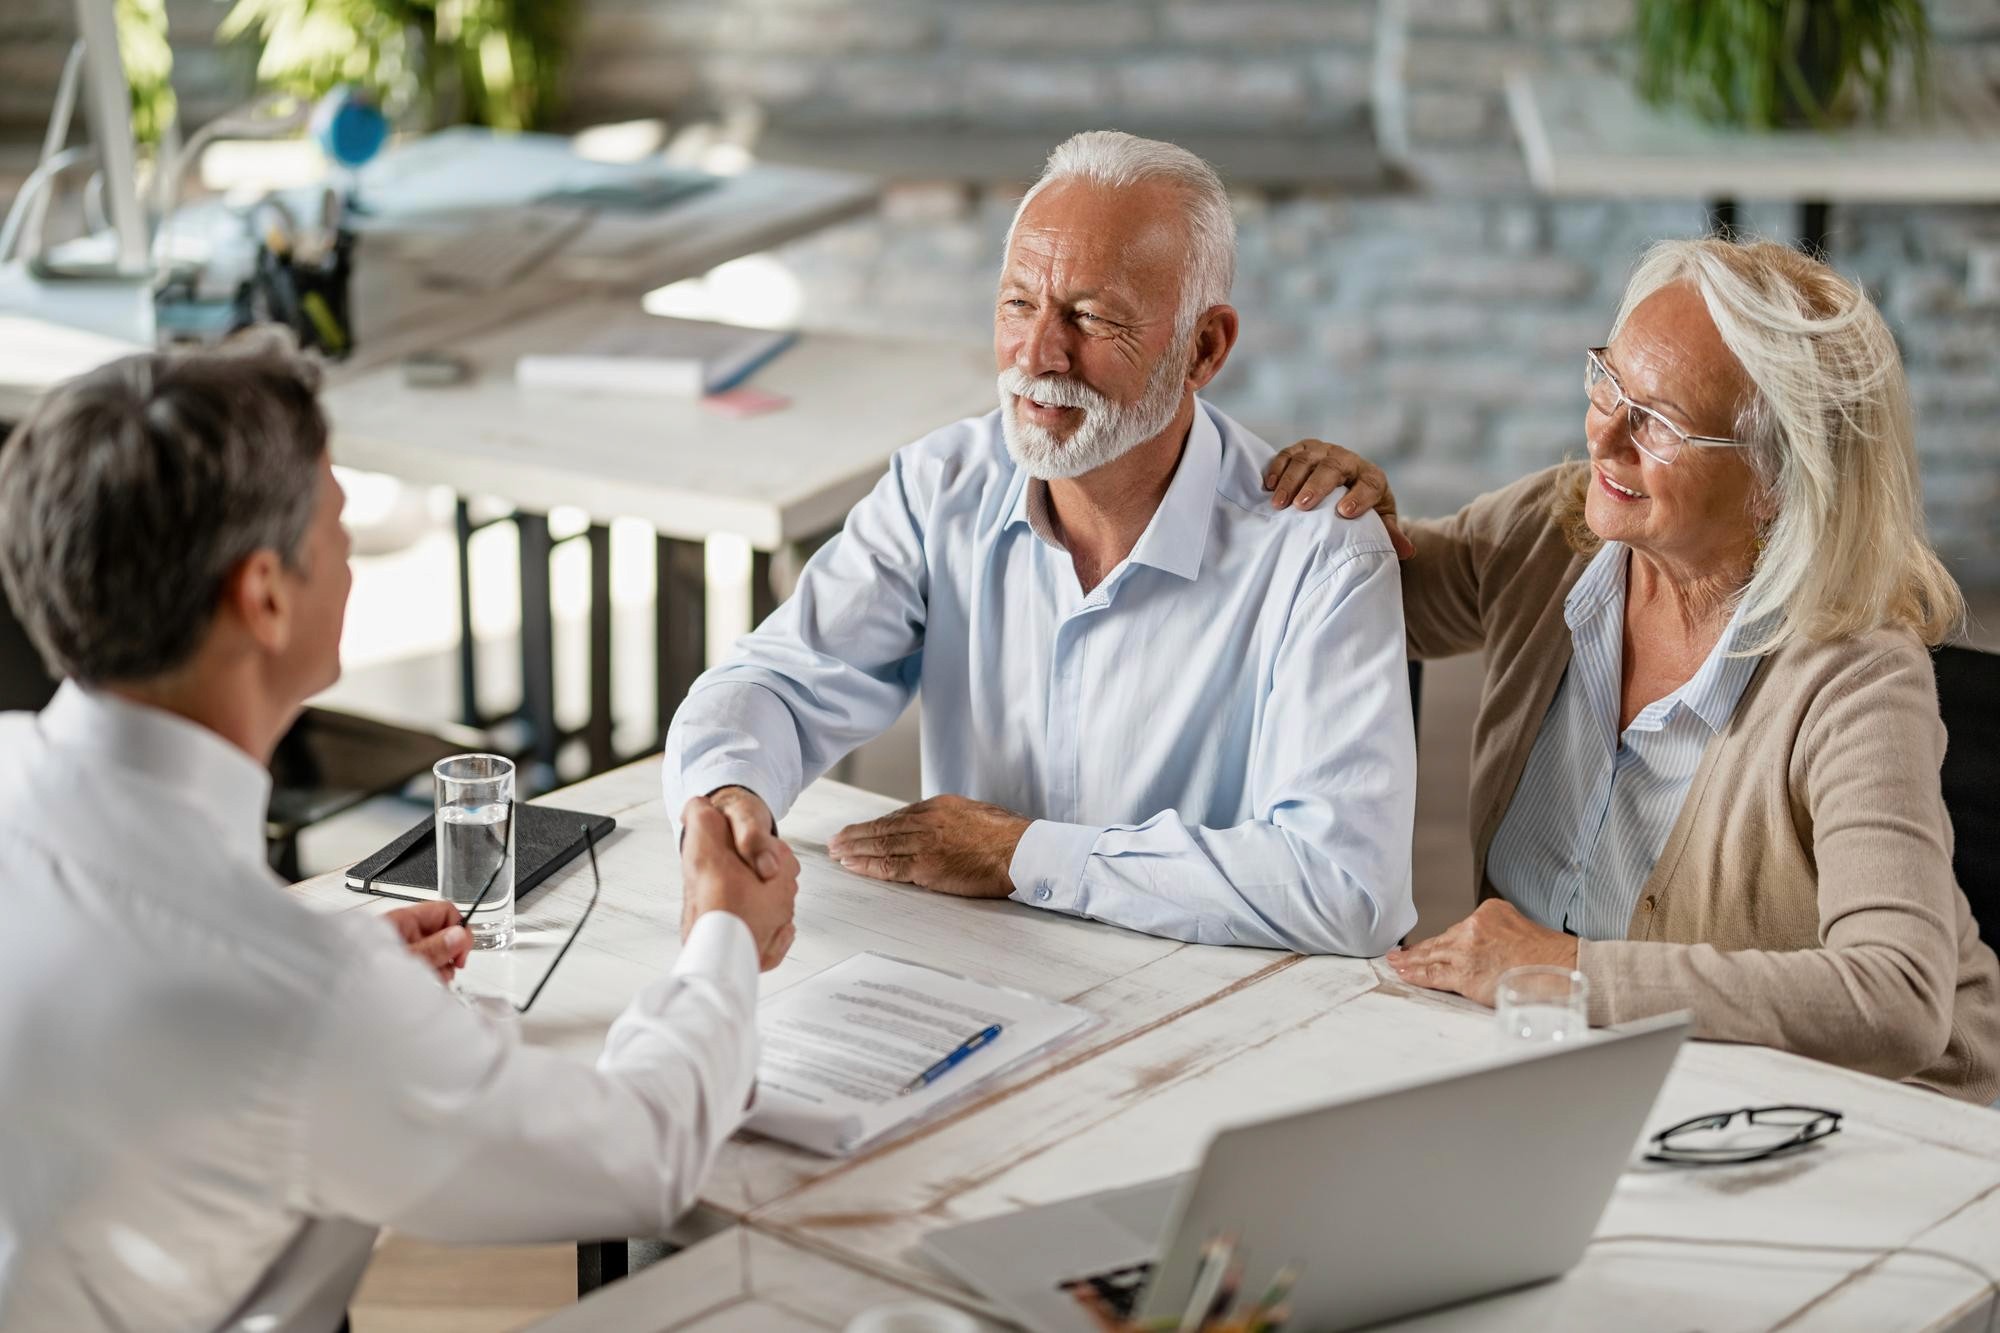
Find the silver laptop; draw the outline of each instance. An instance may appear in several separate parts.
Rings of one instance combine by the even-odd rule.
[[[1280,1267],[1294,1264],[1302,1274],[1290,1297],[1290,1327],[1316,1330],[1358,1327],[1558,1276],[1576,1264],[1635,1146],[1689,1024],[1686,1014],[1674,1014],[1474,1068],[1219,1132],[1189,1175],[933,1231],[922,1242],[925,1254],[1038,1333],[1088,1333],[1094,1326],[1072,1291],[1089,1283],[1112,1308],[1141,1319],[1178,1319],[1190,1301],[1206,1241],[1231,1236],[1249,1285],[1265,1284]]]

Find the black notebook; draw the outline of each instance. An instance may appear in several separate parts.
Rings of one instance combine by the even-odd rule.
[[[553,873],[585,851],[585,826],[599,845],[616,826],[616,819],[539,805],[516,804],[516,903],[521,902]],[[433,816],[426,816],[416,826],[345,872],[349,889],[415,901],[437,898],[436,848]]]

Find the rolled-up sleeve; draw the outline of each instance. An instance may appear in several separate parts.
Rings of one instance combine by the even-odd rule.
[[[1383,953],[1416,923],[1409,874],[1414,811],[1415,749],[1398,570],[1387,542],[1345,550],[1329,573],[1298,598],[1274,667],[1270,695],[1249,758],[1253,818],[1229,828],[1204,828],[1165,810],[1136,825],[1094,826],[1041,821],[1029,826],[1009,867],[1017,901],[1193,942],[1368,956]]]

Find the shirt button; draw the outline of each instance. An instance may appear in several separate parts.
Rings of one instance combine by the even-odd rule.
[[[1652,895],[1648,895],[1641,900],[1639,905],[1642,912],[1650,913],[1655,910],[1656,902],[1656,898]]]
[[[1035,896],[1038,901],[1048,901],[1052,896],[1052,892],[1050,888],[1045,885],[1036,889]]]

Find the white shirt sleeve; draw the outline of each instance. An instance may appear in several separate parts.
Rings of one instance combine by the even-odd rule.
[[[757,957],[750,929],[734,915],[713,911],[699,918],[670,973],[644,988],[611,1028],[596,1068],[556,1052],[525,1045],[510,1024],[484,1019],[450,995],[380,919],[355,919],[356,956],[328,1005],[317,1046],[304,1054],[296,1205],[303,1211],[382,1224],[422,1237],[455,1242],[518,1243],[664,1234],[691,1203],[718,1150],[743,1119],[756,1067]]]
[[[1411,872],[1416,757],[1397,564],[1387,547],[1352,553],[1296,604],[1252,751],[1248,775],[1256,816],[1231,828],[1201,827],[1168,809],[1138,825],[1104,826],[1035,821],[1021,838],[1009,869],[1016,901],[1193,942],[1363,956],[1382,955],[1415,924]]]
[[[890,728],[915,696],[928,611],[925,539],[910,462],[914,449],[897,453],[887,474],[850,513],[841,532],[810,558],[793,593],[760,628],[739,641],[728,660],[698,677],[674,716],[665,744],[663,794],[676,830],[685,800],[736,784],[757,794],[776,817],[783,818],[802,790],[852,749]]]

